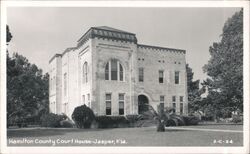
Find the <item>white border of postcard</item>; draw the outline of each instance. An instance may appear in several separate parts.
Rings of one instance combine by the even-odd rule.
[[[1,1],[1,61],[1,84],[0,82],[1,90],[1,117],[1,136],[1,144],[0,153],[24,153],[26,154],[31,153],[87,153],[105,153],[109,154],[116,153],[130,153],[134,154],[143,153],[249,153],[249,1]],[[6,23],[7,18],[6,11],[8,7],[164,7],[232,7],[243,7],[244,13],[244,58],[243,62],[244,72],[244,136],[243,138],[244,142],[242,147],[7,147],[6,116],[6,41]]]

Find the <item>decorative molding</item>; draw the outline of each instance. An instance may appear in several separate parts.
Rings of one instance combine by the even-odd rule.
[[[97,44],[101,46],[99,47],[103,46],[112,47],[121,48],[130,49],[130,47],[126,46],[119,45],[121,46],[116,45],[112,45],[108,44],[99,43]]]

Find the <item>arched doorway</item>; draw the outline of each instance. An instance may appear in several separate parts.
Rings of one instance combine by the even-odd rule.
[[[147,111],[148,111],[148,106],[149,102],[147,97],[144,95],[139,95],[138,98],[138,113],[141,114]]]

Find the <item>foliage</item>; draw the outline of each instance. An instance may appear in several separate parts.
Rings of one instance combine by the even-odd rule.
[[[74,123],[72,121],[68,120],[62,120],[60,123],[60,127],[65,128],[73,128],[74,127]]]
[[[11,33],[8,25],[6,27],[6,41],[7,43],[11,41],[12,37],[13,37]]]
[[[73,119],[75,123],[78,128],[90,128],[90,127],[92,123],[95,119],[95,116],[92,110],[84,104],[84,105],[79,106],[75,108],[72,115],[72,119]]]
[[[200,81],[198,80],[193,81],[193,77],[194,73],[193,74],[192,70],[188,64],[186,65],[187,79],[188,95],[188,104],[189,112],[191,113],[195,113],[193,112],[198,111],[202,108],[201,103],[202,99],[201,96],[204,92],[205,94],[205,86],[204,86],[200,89],[199,90],[199,85]]]
[[[21,121],[29,117],[43,114],[48,113],[49,96],[48,92],[49,92],[48,88],[49,84],[49,76],[47,73],[44,75],[42,74],[42,70],[40,69],[34,64],[29,63],[27,58],[15,52],[11,58],[7,51],[7,121],[10,123],[14,123],[21,120]],[[7,42],[11,40],[12,35],[9,31],[9,27],[7,25]]]
[[[143,113],[141,118],[139,119],[150,119],[154,120],[153,119],[157,121],[157,132],[163,132],[165,131],[165,127],[164,127],[166,122],[169,118],[169,110],[167,108],[163,109],[165,108],[161,105],[158,105],[157,107],[157,111],[159,112],[156,112],[154,108],[150,105],[148,105],[148,108],[149,110]],[[141,125],[143,125],[142,123]]]
[[[65,119],[65,116],[63,115],[59,115],[52,113],[48,113],[50,114],[43,115],[41,118],[41,126],[44,127],[61,127],[61,126],[60,122]]]
[[[239,115],[233,115],[232,118],[232,122],[235,123],[242,123],[243,121],[243,117]]]
[[[197,125],[199,122],[200,121],[198,117],[194,116],[189,116],[177,115],[171,111],[175,110],[173,109],[175,108],[171,108],[167,107],[163,108],[163,106],[159,105],[158,106],[158,111],[157,113],[151,105],[147,105],[149,106],[149,110],[146,115],[146,117],[141,118],[138,120],[143,119],[149,119],[154,120],[153,119],[158,121],[157,126],[157,131],[161,131],[163,132],[165,131],[165,127],[162,127],[162,125],[167,126],[176,126],[193,125]],[[149,116],[149,113],[151,113],[151,116]],[[144,114],[141,115],[144,116]]]
[[[113,128],[124,127],[128,127],[129,121],[123,116],[97,116],[96,119],[97,124],[98,122],[98,127],[101,128]]]
[[[200,121],[198,117],[194,116],[182,116],[182,117],[184,121],[186,126],[191,125],[198,125],[199,121]]]
[[[228,19],[224,25],[223,30],[221,41],[213,44],[209,49],[211,57],[207,64],[203,68],[209,77],[205,82],[204,80],[204,84],[208,89],[208,95],[206,99],[203,103],[203,106],[212,108],[212,110],[216,117],[222,115],[221,112],[234,111],[239,110],[243,113],[243,8],[240,12],[235,13],[232,17]]]
[[[134,127],[137,121],[140,120],[140,115],[126,115],[125,117],[131,127]]]

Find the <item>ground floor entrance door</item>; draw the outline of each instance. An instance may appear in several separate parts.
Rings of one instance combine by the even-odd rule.
[[[149,103],[148,98],[144,95],[139,95],[138,98],[138,113],[141,114],[147,111],[148,111],[149,107],[148,108]]]

